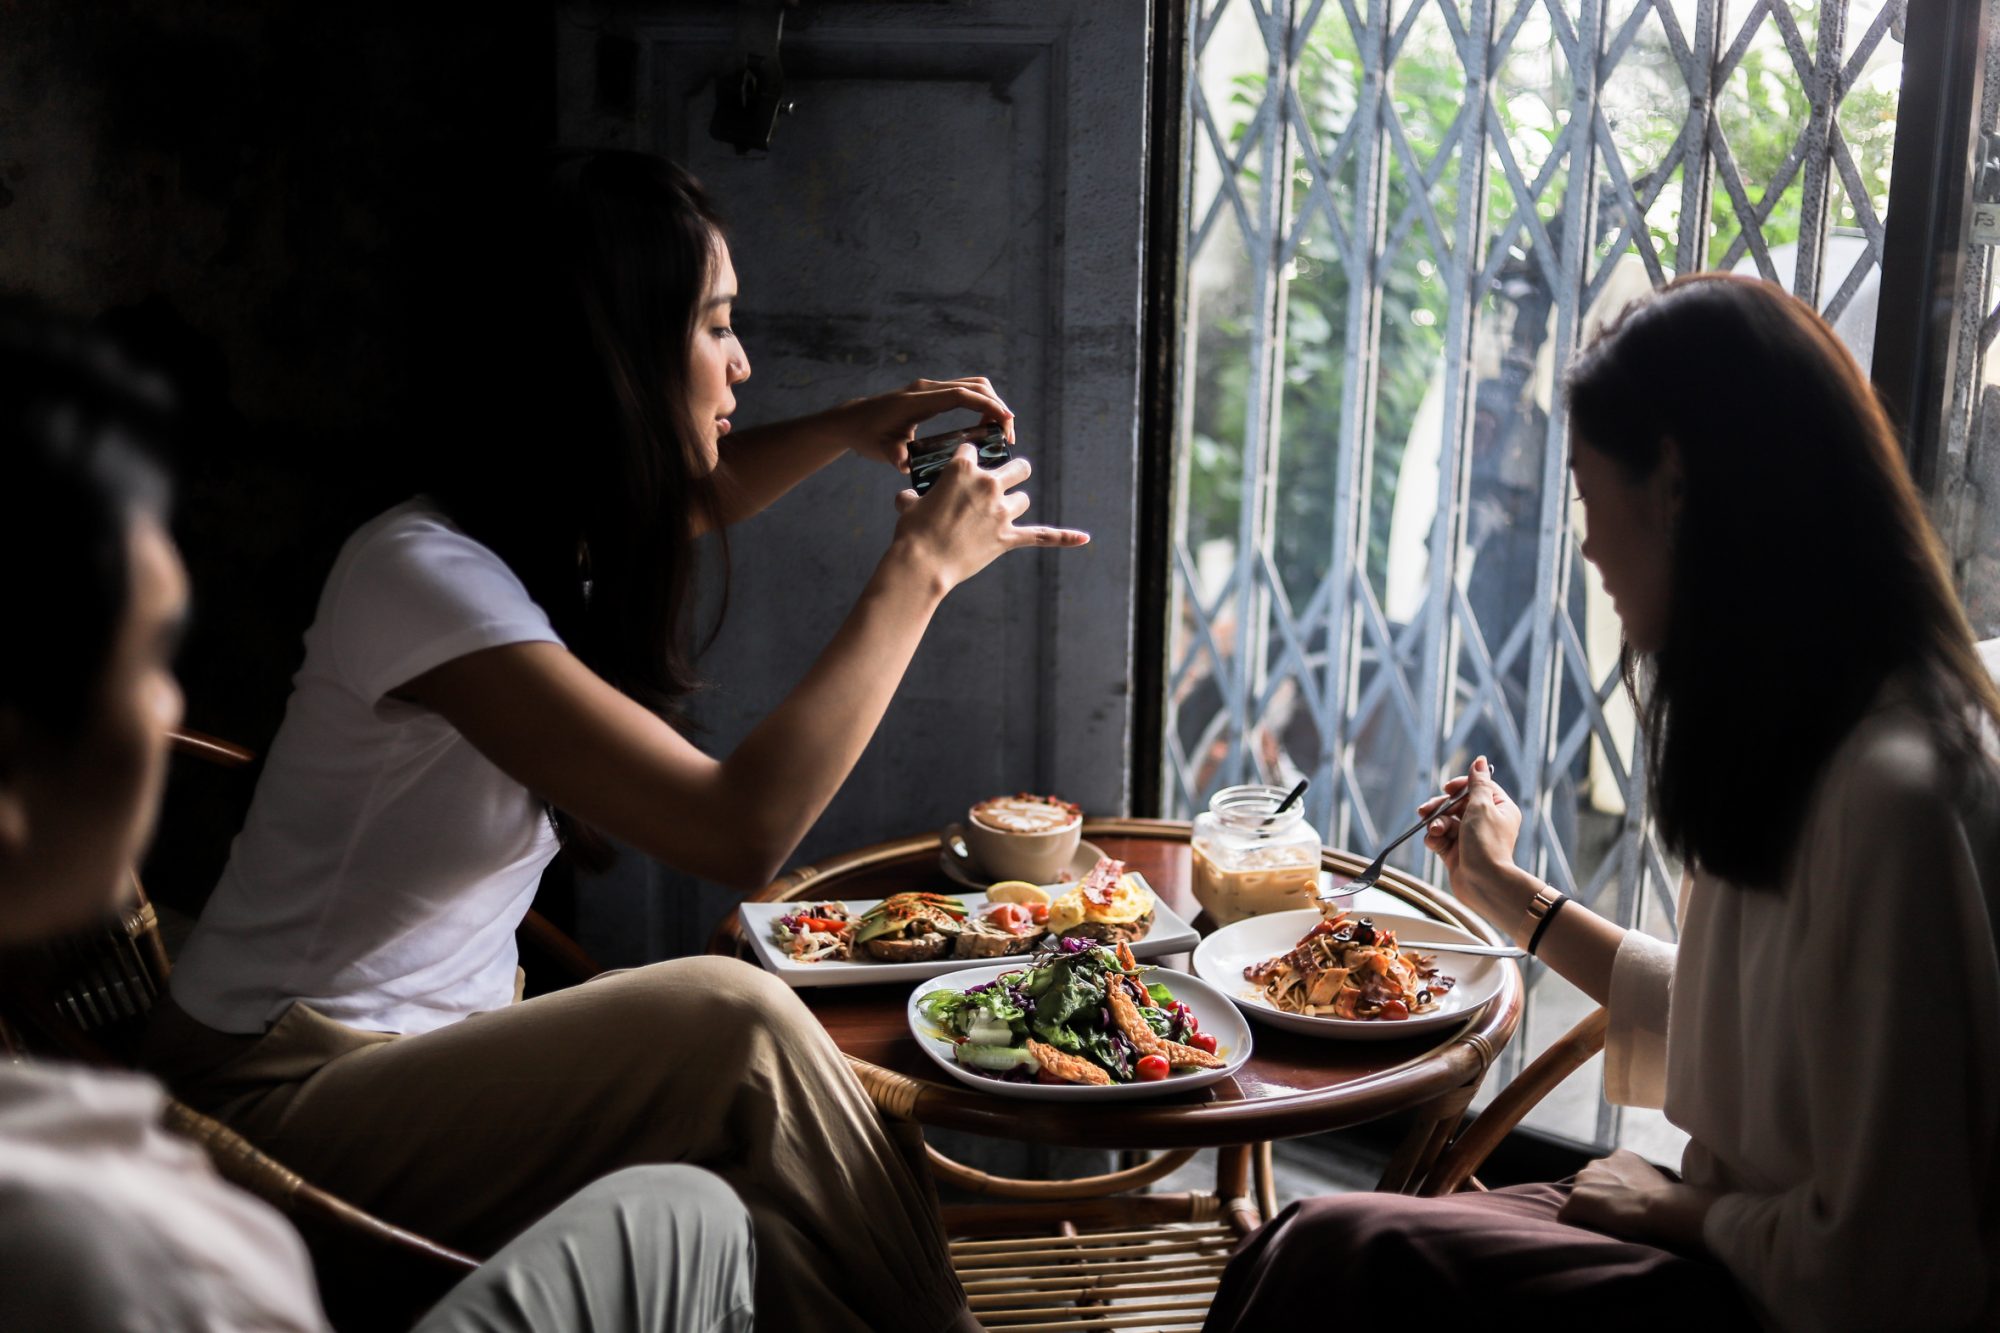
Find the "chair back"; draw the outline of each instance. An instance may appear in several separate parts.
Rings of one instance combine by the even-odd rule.
[[[166,989],[171,968],[156,910],[135,873],[131,875],[131,900],[103,921],[54,940],[0,953],[0,1043],[15,1054],[58,1055],[101,1066],[129,1067],[135,1063],[151,1010]],[[195,732],[179,731],[170,734],[173,751],[228,768],[248,765],[255,755],[240,746]]]
[[[0,1039],[18,1054],[60,1055],[97,1065],[131,1066],[134,1062],[152,1008],[166,988],[170,967],[154,908],[134,874],[132,901],[105,921],[54,940],[17,948],[0,956]]]

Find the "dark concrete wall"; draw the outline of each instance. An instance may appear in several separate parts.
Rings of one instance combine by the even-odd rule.
[[[274,731],[323,574],[346,531],[408,490],[404,402],[426,367],[409,309],[420,228],[468,169],[539,148],[553,117],[550,5],[176,3],[171,0],[16,0],[0,8],[0,283],[87,318],[102,315],[160,351],[185,378],[200,427],[179,463],[183,491],[177,527],[195,584],[196,616],[182,666],[191,724],[262,747]],[[248,781],[178,773],[151,887],[171,900],[199,900],[231,834]]]
[[[707,184],[729,221],[741,295],[733,316],[756,372],[738,391],[738,425],[783,419],[925,376],[990,375],[1018,415],[1019,451],[1033,461],[1031,520],[1088,528],[1094,542],[1078,551],[1010,553],[952,594],[934,621],[873,743],[800,848],[796,861],[939,828],[984,795],[1027,789],[1059,792],[1098,816],[1127,813],[1139,310],[1146,155],[1147,6],[1130,0],[808,3],[787,18],[782,57],[798,110],[780,121],[769,153],[740,157],[708,134],[716,74],[735,63],[741,7],[726,0],[625,0],[567,12],[558,26],[558,125],[566,141],[651,149],[683,161]],[[733,533],[729,621],[703,664],[713,687],[691,703],[705,743],[726,751],[782,700],[844,619],[891,536],[897,479],[876,465],[843,458]],[[586,941],[609,951],[643,939],[654,953],[696,948],[734,901],[728,891],[630,865],[579,895]]]
[[[925,374],[993,373],[1023,416],[1023,447],[1036,461],[1034,518],[1090,527],[1097,541],[1081,553],[1013,555],[951,599],[863,768],[800,855],[934,826],[981,794],[1029,786],[1058,790],[1107,815],[1125,809],[1137,297],[1144,148],[1145,7],[1084,1],[824,4],[795,15],[790,42],[805,101],[767,160],[743,161],[705,137],[706,69],[735,37],[731,4],[341,3],[17,0],[0,7],[0,286],[27,289],[83,317],[104,314],[160,350],[189,384],[200,425],[183,459],[178,532],[196,586],[196,622],[182,663],[191,725],[263,748],[275,730],[325,569],[353,525],[410,492],[408,404],[430,361],[412,309],[426,227],[484,174],[500,211],[523,156],[552,136],[669,151],[710,178],[742,241],[743,323],[757,366],[742,421],[788,415]],[[738,536],[733,615],[706,667],[718,687],[697,704],[705,743],[726,749],[784,694],[841,618],[889,535],[894,477],[849,459]],[[623,963],[698,948],[730,899],[635,862],[600,887],[595,942]],[[147,883],[168,905],[198,906],[240,819],[250,780],[179,766]],[[607,78],[596,57],[629,42],[630,80]]]

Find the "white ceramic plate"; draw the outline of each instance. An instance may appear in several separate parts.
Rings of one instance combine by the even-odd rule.
[[[800,962],[786,955],[771,935],[774,920],[812,902],[842,901],[856,918],[882,900],[803,898],[783,903],[745,903],[740,907],[742,931],[751,943],[759,961],[793,987],[865,985],[917,981],[980,966],[996,960],[943,959],[916,963],[890,963],[875,961],[836,961]],[[1147,936],[1130,947],[1141,960],[1190,951],[1199,942],[1198,932],[1155,894],[1155,918]],[[984,892],[958,892],[954,894],[975,914],[988,904]],[[1050,885],[1052,896],[1068,889],[1069,885]],[[1144,877],[1136,871],[1126,872],[1145,885]]]
[[[1134,1100],[1202,1087],[1232,1076],[1250,1057],[1252,1042],[1249,1026],[1224,994],[1198,978],[1163,967],[1145,975],[1146,982],[1165,984],[1175,998],[1189,1005],[1201,1030],[1217,1037],[1217,1053],[1227,1061],[1223,1068],[1174,1074],[1163,1080],[1101,1086],[1016,1082],[994,1078],[961,1065],[954,1058],[954,1043],[918,1011],[920,998],[938,989],[962,990],[1021,969],[1021,962],[1008,964],[975,966],[924,982],[915,989],[906,1008],[911,1033],[928,1056],[953,1077],[970,1086],[1003,1097],[1056,1102]]]
[[[1504,975],[1502,959],[1439,953],[1438,960],[1444,974],[1457,979],[1436,1010],[1401,1021],[1355,1020],[1287,1013],[1266,1001],[1258,987],[1244,978],[1244,968],[1291,950],[1321,916],[1316,908],[1252,917],[1210,934],[1195,951],[1191,965],[1197,976],[1219,988],[1248,1015],[1273,1026],[1315,1037],[1361,1040],[1389,1040],[1461,1024],[1498,994]],[[1350,914],[1366,916],[1396,934],[1400,948],[1421,947],[1424,941],[1486,943],[1460,928],[1427,918],[1369,910]]]

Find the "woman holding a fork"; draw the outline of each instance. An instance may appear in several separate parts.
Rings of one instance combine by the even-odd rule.
[[[1565,1182],[1430,1199],[1345,1196],[1296,1204],[1250,1240],[1228,1269],[1209,1329],[1282,1328],[1339,1292],[1344,1318],[1364,1317],[1370,1300],[1444,1328],[1457,1316],[1559,1329],[1614,1321],[1618,1327],[2000,1328],[2000,775],[1993,746],[2000,709],[1891,427],[1862,372],[1819,314],[1771,284],[1725,275],[1693,275],[1627,311],[1568,373],[1573,468],[1586,520],[1581,552],[1596,566],[1623,624],[1625,676],[1644,730],[1649,807],[1664,847],[1686,865],[1677,946],[1620,926],[1559,893],[1513,863],[1522,814],[1480,759],[1419,810],[1455,893],[1608,1010],[1603,1088],[1614,1103],[1658,1107],[1691,1138],[1677,1175],[1620,1149]]]

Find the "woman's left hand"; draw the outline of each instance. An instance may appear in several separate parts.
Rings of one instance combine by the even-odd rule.
[[[1697,1253],[1702,1249],[1701,1226],[1713,1196],[1679,1182],[1634,1153],[1621,1149],[1584,1166],[1559,1214],[1559,1220],[1616,1237],[1653,1244],[1685,1254]]]
[[[877,458],[900,471],[908,471],[909,445],[916,437],[917,426],[951,410],[968,409],[980,414],[983,421],[1000,421],[1010,442],[1014,439],[1013,414],[985,376],[941,381],[921,379],[894,391],[850,401],[833,410],[850,450],[865,457]]]

